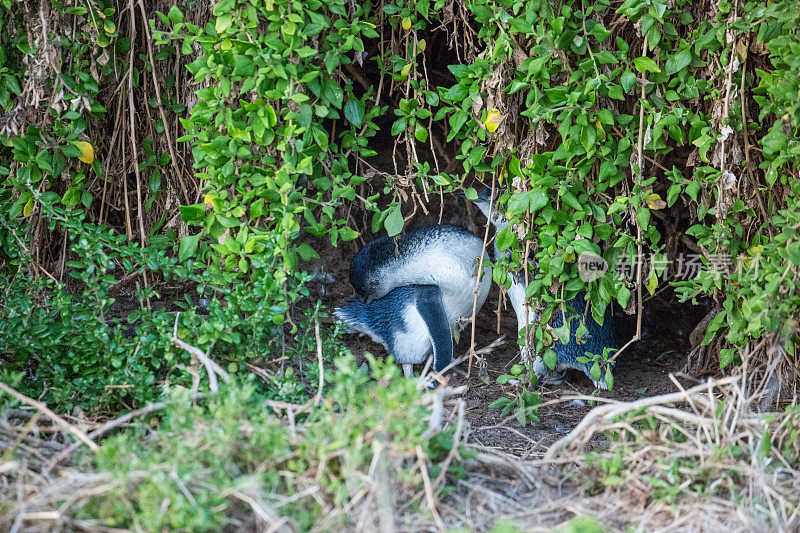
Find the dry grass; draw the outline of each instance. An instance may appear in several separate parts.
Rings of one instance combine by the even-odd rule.
[[[387,467],[392,444],[374,460],[368,471],[357,473],[362,482],[360,491],[343,504],[329,505],[325,517],[315,528],[322,531],[347,523],[346,530],[438,530],[460,527],[487,531],[503,516],[525,530],[549,530],[577,516],[594,516],[607,530],[688,531],[732,531],[795,530],[800,524],[798,516],[800,487],[798,427],[800,411],[791,405],[784,413],[759,414],[755,408],[760,398],[744,394],[745,375],[737,375],[684,390],[676,383],[677,392],[627,403],[609,402],[595,407],[573,431],[536,460],[525,461],[501,451],[469,445],[475,456],[463,460],[456,448],[446,459],[447,464],[461,463],[467,472],[450,493],[444,494],[445,478],[429,475],[431,466],[419,448],[411,470],[419,469],[424,481],[417,494],[400,495],[402,486]],[[120,487],[121,480],[72,465],[48,474],[49,460],[71,445],[62,427],[42,425],[38,412],[13,408],[0,419],[0,528],[10,531],[71,530],[106,530],[103,524],[75,518],[77,510],[94,496]],[[260,494],[245,487],[227,496],[240,503],[230,523],[257,529],[295,530],[294,522],[279,515],[287,497]],[[463,402],[452,392],[428,395],[434,413],[430,431],[435,432],[440,423],[458,425],[454,440],[468,442],[469,432],[463,418]],[[321,499],[322,491],[312,483],[293,498]],[[126,482],[133,483],[149,473],[134,471]]]

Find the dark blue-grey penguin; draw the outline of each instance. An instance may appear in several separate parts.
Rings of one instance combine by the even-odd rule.
[[[353,298],[344,306],[335,310],[335,316],[348,325],[351,330],[369,336],[375,341],[383,345],[394,358],[395,362],[403,365],[405,377],[412,377],[412,365],[424,362],[432,349],[434,370],[440,372],[451,362],[453,353],[452,334],[442,302],[442,293],[437,285],[406,285],[394,289],[384,296],[373,300],[369,303]]]
[[[585,294],[581,291],[576,297],[566,302],[566,306],[574,311],[575,316],[570,323],[570,341],[565,345],[556,339],[553,348],[556,354],[556,366],[553,370],[557,373],[570,369],[576,369],[585,373],[599,389],[608,389],[604,379],[596,380],[589,374],[593,363],[579,363],[577,357],[585,356],[587,352],[593,354],[602,354],[605,348],[617,348],[611,305],[607,308],[602,325],[596,322],[590,313],[586,314],[585,322],[588,332],[581,340],[580,345],[576,339],[576,333],[585,310]],[[537,318],[536,311],[525,303],[525,283],[517,273],[508,273],[513,283],[507,292],[518,321],[518,332],[534,324]],[[509,222],[502,213],[491,204],[491,188],[487,187],[478,194],[478,198],[472,201],[493,225],[498,232],[507,226]],[[540,382],[550,371],[540,356],[536,356],[532,367]],[[564,324],[564,311],[558,310],[554,313],[553,326],[558,327]],[[526,360],[528,356],[528,348],[524,346],[520,348],[522,360]],[[496,259],[502,256],[495,242],[494,249]]]
[[[452,338],[464,325],[463,319],[471,317],[477,289],[477,311],[485,301],[491,285],[491,267],[488,263],[482,270],[479,265],[483,250],[483,241],[462,227],[450,225],[436,225],[411,231],[397,238],[383,237],[370,242],[355,255],[350,267],[350,280],[358,296],[334,313],[353,330],[370,336],[385,347],[404,368],[406,375],[410,375],[411,365],[424,362],[429,352],[434,351],[434,370],[441,371],[452,361]]]
[[[582,363],[576,358],[584,356],[588,353],[602,355],[605,348],[617,348],[613,318],[613,312],[610,305],[606,310],[603,324],[599,324],[593,317],[591,313],[584,313],[586,306],[585,293],[580,292],[577,296],[566,302],[567,314],[561,309],[555,311],[552,325],[556,328],[563,325],[565,315],[573,317],[570,323],[570,341],[565,345],[556,339],[553,348],[557,357],[556,372],[562,372],[568,369],[575,369],[584,372],[599,389],[607,389],[607,385],[602,376],[600,380],[595,380],[589,372],[594,362]],[[543,361],[541,357],[537,357],[533,364],[533,370],[539,379],[543,378],[550,370]],[[575,336],[582,318],[588,330],[579,344]],[[614,366],[612,361],[609,366]]]

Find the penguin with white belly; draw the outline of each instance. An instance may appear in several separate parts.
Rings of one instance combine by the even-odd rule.
[[[436,225],[411,231],[397,238],[383,237],[369,243],[353,257],[350,270],[350,280],[358,296],[333,313],[352,330],[367,335],[384,346],[397,362],[403,365],[406,376],[411,376],[411,365],[423,363],[432,351],[434,359],[433,369],[439,373],[451,363],[453,354],[453,337],[463,326],[461,320],[472,316],[474,303],[479,310],[485,301],[491,285],[491,266],[480,267],[480,261],[483,254],[483,241],[460,226]]]

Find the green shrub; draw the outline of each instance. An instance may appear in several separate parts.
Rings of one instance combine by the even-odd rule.
[[[421,438],[427,424],[428,409],[422,406],[421,395],[413,381],[401,379],[395,364],[371,359],[371,376],[366,369],[357,369],[352,355],[335,360],[336,369],[326,377],[332,381],[323,401],[292,428],[274,415],[263,397],[250,383],[227,384],[218,394],[192,403],[184,389],[172,390],[169,407],[156,426],[141,421],[133,429],[106,440],[96,458],[87,458],[100,473],[107,472],[114,478],[114,489],[95,497],[79,511],[79,516],[103,520],[114,527],[140,527],[146,530],[213,530],[253,512],[243,508],[245,496],[279,515],[290,517],[301,529],[308,529],[324,516],[332,525],[348,521],[347,515],[330,514],[331,506],[340,509],[361,500],[362,490],[375,491],[374,469],[376,460],[385,462],[394,505],[399,508],[423,487],[419,469],[411,467],[417,460],[417,446],[427,450],[431,441]],[[441,460],[445,456],[433,454],[431,460]],[[315,485],[320,490],[303,491]]]

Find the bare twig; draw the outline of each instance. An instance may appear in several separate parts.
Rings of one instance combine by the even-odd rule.
[[[471,338],[469,352],[469,361],[468,365],[467,380],[471,375],[471,371],[473,359],[476,354],[475,351],[475,321],[477,310],[477,302],[479,289],[482,277],[485,273],[484,271],[483,262],[485,255],[488,241],[489,227],[491,224],[491,217],[493,212],[495,187],[496,180],[492,179],[491,193],[489,205],[489,218],[487,222],[484,234],[483,243],[477,271],[478,272],[475,286],[471,322]]]
[[[587,434],[591,434],[591,429],[599,420],[612,418],[621,414],[656,405],[689,400],[692,395],[705,391],[710,391],[732,382],[738,378],[733,376],[723,379],[710,381],[696,386],[690,389],[668,394],[645,398],[631,402],[606,404],[593,408],[570,433],[553,444],[544,456],[544,461],[553,461],[558,454],[567,447],[577,442],[582,446],[588,439]]]
[[[23,403],[31,406],[42,412],[46,416],[52,420],[60,426],[74,435],[92,450],[96,452],[99,448],[84,432],[68,422],[51,410],[43,403],[33,399],[13,389],[4,383],[0,382],[0,389]]]
[[[193,346],[178,338],[177,333],[177,326],[180,313],[178,313],[175,320],[173,336],[171,340],[178,347],[185,350],[198,359],[204,366],[209,376],[209,388],[212,393],[218,392],[218,383],[217,376],[219,376],[226,382],[230,382],[230,376],[224,369],[199,348]]]
[[[135,109],[133,95],[133,65],[136,34],[135,13],[133,0],[129,0],[130,18],[131,46],[129,58],[130,62],[128,76],[128,99],[130,126],[130,141],[132,150],[133,166],[136,178],[136,189],[141,248],[145,248],[146,234],[144,224],[144,208],[142,200],[141,183],[141,176],[139,168],[137,141],[135,137]],[[143,282],[146,288],[148,285],[146,270],[142,270]],[[148,295],[147,300],[147,307],[150,308],[150,299]]]
[[[167,138],[166,141],[170,154],[170,159],[173,169],[181,187],[185,200],[188,204],[192,203],[190,196],[183,178],[183,174],[176,164],[178,160],[174,150],[173,144],[165,113],[162,105],[159,84],[156,74],[155,62],[153,57],[152,42],[146,16],[144,5],[142,0],[137,0],[141,11],[147,46],[148,55],[151,67],[151,71],[156,97],[157,106],[164,126],[164,132]]]
[[[445,527],[436,507],[436,500],[426,463],[427,461],[421,446],[417,446],[416,451],[423,480],[426,499],[429,507],[437,526],[440,531],[444,531]]]
[[[318,389],[314,399],[314,406],[316,407],[322,402],[322,393],[324,385],[324,370],[323,361],[322,342],[320,332],[319,320],[315,320],[315,333],[318,363],[319,369]]]

